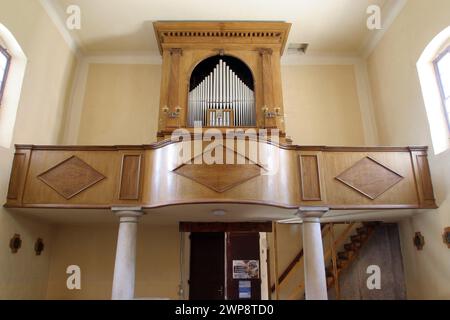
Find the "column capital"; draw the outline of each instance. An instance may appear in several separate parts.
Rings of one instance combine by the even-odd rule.
[[[306,207],[300,207],[298,210],[297,215],[301,218],[302,218],[303,222],[312,222],[319,223],[321,218],[325,213],[329,211],[329,207],[317,207],[310,206]]]
[[[272,55],[273,53],[273,49],[269,48],[261,48],[259,49],[259,53],[261,56],[268,55]]]
[[[181,48],[171,48],[169,49],[170,55],[181,55],[179,56],[183,55],[183,49]]]
[[[141,217],[144,213],[141,207],[112,207],[111,209],[114,214],[120,218],[120,222],[137,222],[140,216]]]

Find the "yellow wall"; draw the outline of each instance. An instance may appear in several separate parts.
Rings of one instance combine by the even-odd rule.
[[[0,1],[0,21],[16,38],[23,50],[28,60],[16,119],[13,143],[46,144],[58,143],[61,120],[63,113],[68,83],[75,65],[75,57],[38,1],[20,0]],[[46,292],[49,258],[51,246],[51,227],[47,224],[23,217],[0,208],[0,242],[3,246],[0,252],[0,298],[20,298],[37,299],[45,297]],[[0,199],[5,200],[6,196],[14,149],[0,147]],[[11,254],[7,247],[9,240],[15,233],[20,234],[23,240],[22,249],[15,255]],[[46,246],[43,256],[35,256],[34,251],[34,242],[38,237],[42,237]]]
[[[300,65],[296,66],[283,66],[282,73],[284,103],[286,118],[286,133],[293,138],[294,143],[304,145],[336,145],[347,146],[364,145],[364,135],[356,86],[354,67],[350,65]]]
[[[147,144],[155,141],[158,124],[158,115],[161,74],[161,66],[157,65],[129,64],[125,65],[111,64],[90,64],[78,138],[78,144]]]
[[[286,269],[302,248],[302,226],[293,224],[277,224],[277,243],[278,273],[279,277]],[[295,292],[296,286],[303,282],[303,262],[300,262],[296,269],[293,270],[286,281],[279,288],[279,296],[282,300],[287,299]],[[269,247],[270,275],[271,285],[275,286],[275,256],[274,233],[268,233]],[[276,299],[275,291],[272,295],[272,299]],[[302,291],[301,293],[295,298],[300,298]]]
[[[61,225],[56,228],[53,241],[52,254],[49,276],[47,299],[107,299],[111,298],[118,225],[104,225],[92,224],[90,225]],[[179,264],[179,238],[178,225],[157,226],[147,225],[140,223],[138,230],[135,298],[163,298],[178,299],[178,287],[180,279]],[[78,265],[81,270],[81,290],[68,290],[66,286],[67,275],[66,270],[69,265]]]
[[[416,68],[416,63],[428,43],[441,31],[450,24],[450,0],[409,0],[406,6],[368,59],[368,68],[380,140],[383,145],[415,145],[419,144],[432,146],[428,122]],[[431,149],[429,155],[435,193],[440,209],[417,214],[415,217],[401,223],[400,228],[408,298],[450,299],[450,251],[442,240],[443,228],[450,226],[450,150],[436,156]],[[424,235],[426,244],[423,251],[417,251],[413,245],[412,238],[418,230]]]
[[[156,139],[161,70],[161,65],[128,64],[90,64],[80,123],[77,144],[140,144],[154,142]],[[353,65],[312,65],[310,66],[286,66],[282,68],[284,101],[286,115],[287,134],[294,138],[295,143],[303,144],[352,145],[364,145],[364,137]]]

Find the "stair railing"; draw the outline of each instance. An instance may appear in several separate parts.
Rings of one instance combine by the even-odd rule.
[[[297,268],[300,266],[303,259],[303,249],[301,249],[299,253],[297,255],[292,261],[283,273],[279,276],[278,289],[279,291],[287,282],[287,281]],[[326,235],[329,231],[329,224],[325,224],[322,228],[322,237],[325,237]],[[272,285],[271,288],[271,293],[275,292],[276,288],[276,285]]]
[[[338,278],[337,254],[337,250],[349,237],[356,223],[353,222],[348,224],[344,231],[343,231],[335,241],[334,236],[334,224],[330,223],[325,226],[322,231],[322,238],[325,238],[330,232],[330,247],[325,251],[324,258],[325,262],[332,258],[333,274],[335,280],[334,282],[336,293],[336,298],[339,299],[340,295],[340,291]],[[295,300],[304,290],[304,281],[297,286],[295,288],[293,292],[289,295],[288,300]],[[302,257],[290,273],[299,266],[301,261],[303,260],[303,255]]]

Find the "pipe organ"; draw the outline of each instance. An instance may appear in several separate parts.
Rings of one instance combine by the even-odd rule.
[[[255,106],[255,100],[254,93],[221,58],[215,67],[194,89],[189,92],[188,126],[193,127],[196,121],[205,127],[250,127],[256,125]]]
[[[284,22],[239,22],[229,21],[225,22],[201,21],[182,22],[172,21],[161,21],[153,23],[163,63],[162,70],[158,130],[158,140],[168,139],[174,130],[181,128],[193,133],[196,122],[205,127],[215,127],[224,133],[230,128],[279,129],[280,138],[284,137],[283,102],[280,59],[286,44],[291,24]]]

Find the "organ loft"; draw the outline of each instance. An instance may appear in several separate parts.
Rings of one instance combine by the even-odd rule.
[[[283,22],[154,22],[154,28],[162,59],[161,89],[159,106],[157,142],[148,145],[74,146],[16,145],[5,207],[23,213],[53,212],[61,216],[76,214],[116,216],[120,224],[112,284],[112,299],[134,299],[137,229],[139,219],[157,224],[169,222],[179,224],[179,233],[221,233],[220,241],[226,241],[222,234],[229,232],[276,233],[276,224],[302,224],[302,245],[304,249],[304,283],[295,296],[304,292],[306,299],[323,300],[328,298],[328,281],[324,261],[334,254],[333,281],[337,283],[338,271],[336,252],[324,255],[322,233],[328,230],[320,225],[324,222],[377,221],[391,218],[394,210],[408,210],[400,213],[401,217],[412,216],[420,210],[435,209],[436,205],[426,147],[416,146],[394,147],[373,147],[305,146],[293,144],[286,134],[280,64],[291,24]],[[212,293],[206,292],[204,282],[181,282],[180,289],[189,287],[191,299],[238,297],[239,283],[230,278],[225,291],[225,271],[220,271],[222,279],[211,285]],[[200,142],[196,134],[199,125],[205,129],[214,128],[220,138],[231,130],[259,132],[260,139],[266,133],[272,140],[247,138],[244,142],[227,139],[226,143],[214,143],[214,157],[207,139]],[[259,257],[259,239],[255,238],[256,256],[269,269],[268,259]],[[252,298],[260,299],[262,280],[254,279],[257,292]],[[172,134],[176,131],[188,132],[181,141],[173,139]],[[279,273],[274,269],[276,298],[279,292]],[[267,297],[271,294],[270,269],[265,287]],[[271,248],[276,261],[277,244]],[[197,265],[204,266],[214,259],[209,259]],[[219,262],[216,271],[224,267],[224,263]],[[218,243],[217,248],[224,248],[223,242]],[[198,271],[202,280],[206,273]],[[223,256],[219,250],[209,250]],[[183,139],[192,135],[193,140]]]
[[[283,53],[291,24],[282,22],[154,22],[154,28],[163,60],[158,140],[168,139],[175,128],[185,128],[191,131],[195,125],[200,125],[204,128],[215,127],[225,133],[227,129],[245,130],[250,128],[259,129],[279,129],[281,140],[285,137],[280,66],[280,58]]]

